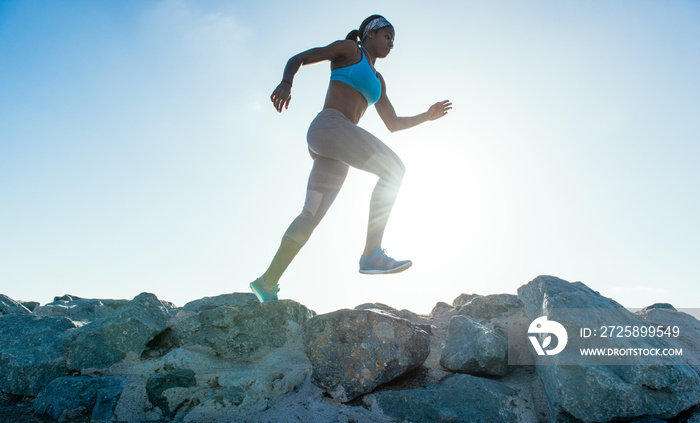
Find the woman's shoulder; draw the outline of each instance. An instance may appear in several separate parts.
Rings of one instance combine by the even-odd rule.
[[[333,52],[333,62],[342,66],[344,62],[348,62],[354,63],[361,54],[360,48],[356,42],[352,40],[339,40],[334,42],[328,46]]]
[[[359,52],[359,47],[356,41],[345,39],[347,40],[339,40],[334,42],[329,45],[336,53],[340,55],[347,56],[352,55]]]

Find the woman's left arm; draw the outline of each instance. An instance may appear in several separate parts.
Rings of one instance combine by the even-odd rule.
[[[435,103],[425,112],[415,116],[407,117],[398,117],[386,93],[386,86],[383,77],[378,73],[379,78],[382,86],[382,94],[375,106],[380,117],[390,132],[394,132],[410,128],[418,125],[427,121],[431,121],[445,116],[452,107],[452,103],[448,100]]]

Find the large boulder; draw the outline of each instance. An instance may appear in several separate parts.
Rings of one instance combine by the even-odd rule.
[[[668,365],[658,357],[651,358],[643,355],[626,354],[618,357],[596,356],[583,357],[580,349],[590,347],[610,347],[631,351],[639,348],[662,349],[670,346],[658,337],[602,337],[605,325],[634,328],[644,326],[643,321],[616,302],[599,294],[580,282],[572,283],[550,276],[541,276],[518,289],[518,295],[526,308],[533,333],[539,332],[540,351],[534,354],[538,373],[543,383],[552,416],[557,421],[569,421],[572,417],[584,422],[593,422],[631,419],[637,416],[664,419],[673,417],[682,411],[700,402],[700,377],[690,366],[680,364]],[[553,322],[562,326],[568,334],[568,343],[559,345],[559,335],[542,326]],[[580,336],[582,327],[597,331],[595,336]],[[554,349],[550,348],[552,337],[550,333],[555,333],[557,341]],[[544,318],[537,328],[533,327],[535,319]]]
[[[169,322],[170,333],[168,342],[172,345],[202,349],[227,360],[250,361],[285,345],[300,336],[302,324],[316,314],[299,303],[289,300],[260,303],[253,294],[236,293],[201,299],[185,305]]]
[[[22,314],[10,314],[0,317],[0,390],[14,395],[27,396],[35,396],[54,379],[68,374],[62,344],[71,329],[75,329],[75,324],[68,319],[56,317],[44,317]]]
[[[95,368],[106,368],[127,358],[138,358],[146,348],[149,341],[155,336],[164,330],[170,315],[171,308],[159,300],[155,295],[148,293],[141,293],[131,301],[106,317],[98,319],[72,332],[64,342],[68,368],[76,370]]]
[[[696,372],[700,374],[700,321],[690,314],[686,313],[681,310],[677,310],[668,304],[655,304],[635,313],[639,317],[649,324],[656,327],[672,328],[677,327],[680,336],[677,337],[673,336],[664,338],[671,347],[682,349],[684,357],[689,365],[694,368]]]
[[[522,362],[520,355],[524,354],[530,359],[530,354],[527,347],[524,306],[517,296],[508,294],[479,295],[475,294],[462,294],[453,301],[453,306],[443,302],[438,303],[431,312],[432,325],[436,328],[435,334],[432,338],[432,351],[426,362],[431,370],[432,378],[438,380],[444,376],[437,370],[446,364],[454,371],[459,368],[468,373],[472,373],[480,366],[472,366],[469,371],[457,361],[469,362],[469,357],[457,358],[459,342],[467,349],[459,353],[469,355],[478,353],[474,349],[481,349],[480,354],[484,354],[486,345],[492,351],[488,353],[492,358],[503,355],[495,350],[501,350],[505,340],[508,347],[504,356],[499,361],[504,362],[488,372],[479,369],[476,374],[497,376],[506,374],[514,368],[508,364]],[[462,331],[454,328],[453,340],[446,352],[446,358],[450,357],[447,362],[443,362],[443,351],[446,345],[452,319],[457,316],[463,316],[484,328],[480,332],[485,338],[483,343],[468,340],[463,337],[458,342],[456,334]],[[523,329],[515,332],[519,336],[512,336],[513,326]],[[491,366],[495,365],[495,361],[489,360]]]
[[[0,316],[11,314],[29,314],[32,312],[19,302],[14,300],[6,295],[0,294]]]
[[[47,415],[55,419],[64,420],[73,415],[86,415],[91,416],[90,421],[96,423],[111,421],[118,399],[121,394],[124,381],[121,377],[112,376],[98,377],[76,376],[78,377],[60,377],[51,382],[37,397],[33,405],[34,411],[39,414]]]
[[[399,421],[448,423],[509,423],[520,420],[512,411],[513,407],[511,401],[515,391],[504,384],[497,381],[462,374],[449,377],[439,384],[428,388],[396,391],[383,391],[374,393],[369,396],[368,402],[373,401],[383,413]]]
[[[59,297],[55,297],[53,302],[38,307],[34,309],[34,313],[41,316],[64,317],[74,321],[89,322],[106,317],[117,309],[127,304],[130,300],[92,299],[88,299],[67,295]]]
[[[508,341],[504,337],[482,325],[473,321],[467,317],[458,315],[453,317],[450,323],[446,343],[441,355],[440,364],[447,369],[455,372],[466,373],[479,376],[494,376],[499,377],[504,376],[512,370],[508,365]]]
[[[309,358],[313,367],[312,382],[326,391],[334,398],[343,402],[349,401],[358,396],[370,392],[378,386],[395,378],[421,365],[428,356],[430,345],[430,338],[427,333],[410,322],[382,312],[370,310],[352,310],[345,309],[314,317],[305,323],[303,330],[304,351]]]

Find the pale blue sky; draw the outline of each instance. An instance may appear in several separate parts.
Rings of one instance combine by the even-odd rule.
[[[145,290],[179,305],[201,297],[248,290],[248,283],[264,271],[286,227],[300,210],[311,162],[306,151],[305,130],[322,105],[329,77],[328,64],[302,68],[295,81],[291,108],[279,116],[268,101],[289,56],[342,38],[369,14],[382,13],[396,26],[396,47],[389,57],[376,64],[388,83],[387,93],[400,115],[419,114],[435,101],[450,98],[455,109],[444,119],[390,135],[371,107],[361,124],[391,146],[402,158],[408,169],[384,242],[390,255],[416,263],[408,272],[381,278],[357,274],[374,177],[353,170],[332,209],[281,281],[281,298],[293,298],[320,313],[373,301],[426,313],[439,301],[451,302],[459,293],[511,293],[541,273],[581,282],[631,308],[664,301],[679,307],[698,307],[700,180],[700,3],[693,1],[393,1],[366,3],[315,1],[164,1],[2,1],[0,10],[0,292],[17,299],[45,302],[65,293],[95,298],[130,298]]]

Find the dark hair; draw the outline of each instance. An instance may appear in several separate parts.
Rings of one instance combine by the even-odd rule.
[[[348,33],[345,40],[362,41],[361,37],[366,27],[369,23],[375,19],[384,17],[380,15],[372,15],[364,20],[358,29],[353,30]]]

